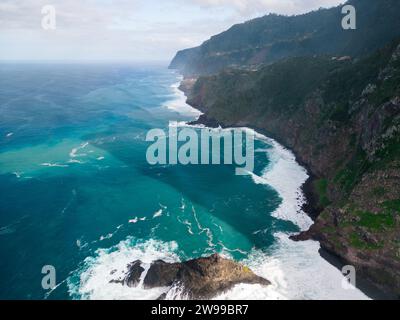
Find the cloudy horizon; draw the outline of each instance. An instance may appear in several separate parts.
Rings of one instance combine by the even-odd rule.
[[[234,24],[243,22],[270,13],[275,13],[289,15],[305,13],[323,7],[331,7],[344,2],[344,0],[172,0],[168,1],[156,0],[37,0],[3,0],[0,4],[0,60],[35,60],[134,61],[169,61],[178,50],[199,45],[213,35],[222,32]],[[44,30],[41,25],[42,17],[41,8],[46,5],[53,5],[56,10],[57,26],[56,30]]]

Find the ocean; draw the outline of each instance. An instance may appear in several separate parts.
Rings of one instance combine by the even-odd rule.
[[[162,65],[122,64],[2,63],[0,70],[0,299],[156,299],[166,288],[148,290],[126,287],[110,281],[125,271],[128,263],[140,258],[148,266],[153,260],[180,261],[217,253],[244,263],[258,274],[270,280],[273,284],[267,288],[256,285],[240,285],[216,298],[225,299],[368,299],[357,289],[347,290],[342,287],[342,273],[319,256],[319,243],[312,241],[296,243],[288,239],[289,235],[309,228],[313,221],[301,210],[304,199],[301,188],[308,176],[306,170],[297,163],[293,154],[275,141],[256,133],[255,169],[253,175],[237,176],[233,165],[150,165],[146,160],[146,132],[155,128],[168,129],[172,121],[182,127],[199,116],[199,112],[186,104],[184,94],[177,89],[182,76]],[[57,286],[51,290],[42,289],[42,267],[51,265],[55,268]],[[179,289],[168,293],[169,299],[180,298]]]

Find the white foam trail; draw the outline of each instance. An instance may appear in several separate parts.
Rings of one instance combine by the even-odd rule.
[[[303,230],[309,229],[313,223],[312,219],[302,210],[302,208],[306,200],[301,188],[308,178],[309,177],[306,170],[296,162],[296,158],[292,152],[285,148],[275,141],[269,138],[269,143],[273,148],[267,151],[270,157],[270,165],[264,170],[262,178],[277,191],[282,199],[282,202],[278,209],[273,212],[273,216],[284,220],[288,220],[293,222]]]
[[[81,237],[81,239],[77,239],[76,242],[77,247],[81,250],[82,249],[88,247],[89,243],[85,242]]]
[[[85,156],[87,154],[77,154],[78,151],[85,148],[89,145],[89,142],[84,142],[86,143],[83,143],[78,147],[72,149],[69,155],[72,159],[73,158],[81,156]]]
[[[16,178],[20,179],[18,178],[22,178],[21,177],[23,173],[24,172],[13,172],[13,173],[16,177]]]
[[[53,163],[42,163],[41,166],[52,167],[60,167],[64,168],[69,166],[68,165]]]
[[[192,208],[192,212],[196,223],[199,230],[199,235],[205,232],[206,235],[208,240],[207,241],[208,244],[210,248],[216,247],[215,246],[215,244],[213,242],[213,234],[210,228],[206,227],[203,227],[200,223],[199,219],[198,219],[196,211],[193,205]]]
[[[190,235],[194,235],[194,233],[192,229],[192,223],[187,220],[182,221],[178,216],[177,219],[179,222],[187,227],[187,230]]]
[[[320,245],[314,241],[309,241],[297,243],[290,240],[286,234],[280,233],[276,235],[277,242],[268,254],[258,250],[253,250],[249,258],[242,262],[248,266],[257,274],[270,280],[272,285],[267,287],[248,285],[239,285],[230,291],[216,298],[223,299],[245,299],[272,300],[279,299],[302,300],[363,300],[369,298],[357,289],[347,290],[341,287],[343,276],[339,270],[320,256],[318,252]]]
[[[172,85],[171,86],[172,93],[173,95],[173,99],[169,101],[166,102],[164,106],[165,107],[182,115],[193,117],[197,117],[201,115],[203,113],[198,110],[192,107],[186,103],[186,99],[187,99],[184,93],[180,90],[179,89],[180,84],[183,79],[183,77],[181,77],[178,82]]]
[[[161,259],[167,262],[178,262],[179,258],[175,252],[178,245],[174,242],[165,243],[154,240],[150,240],[140,244],[135,244],[133,237],[128,239],[109,249],[100,249],[96,251],[96,255],[85,259],[83,266],[67,279],[68,290],[70,294],[74,299],[113,300],[143,300],[147,299],[152,300],[156,299],[162,294],[166,292],[169,288],[144,289],[140,284],[135,288],[131,288],[118,283],[111,283],[112,280],[123,279],[127,271],[128,264],[136,260],[140,260],[144,263],[142,266],[147,269],[152,262],[156,260]],[[145,275],[145,271],[142,275],[142,280]]]
[[[129,220],[128,223],[134,224],[138,222],[139,221],[143,221],[147,220],[147,217],[136,217],[134,218]]]
[[[181,199],[181,207],[180,208],[182,212],[184,212],[186,207],[185,201],[183,197]]]
[[[67,162],[69,163],[84,164],[84,162],[80,160],[75,159],[71,159]]]
[[[71,197],[66,206],[62,209],[61,214],[62,215],[66,214],[65,213],[69,208],[74,200],[76,196],[76,191],[74,188],[71,193],[72,193]]]
[[[153,218],[161,217],[163,212],[163,210],[161,209],[159,210],[153,214]]]
[[[101,236],[99,240],[99,241],[108,240],[106,239],[111,239],[113,237],[113,233],[109,233],[109,234],[105,236]]]

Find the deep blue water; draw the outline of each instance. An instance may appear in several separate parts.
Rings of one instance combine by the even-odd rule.
[[[169,121],[192,120],[193,116],[180,114],[165,107],[177,97],[171,86],[178,82],[180,76],[162,66],[71,64],[2,64],[0,71],[0,299],[43,299],[47,293],[41,286],[43,265],[53,265],[57,272],[57,282],[62,284],[47,297],[51,299],[80,298],[72,293],[67,283],[79,285],[79,270],[84,264],[85,258],[95,256],[98,248],[110,248],[129,238],[132,247],[151,239],[166,243],[173,241],[177,246],[176,253],[181,260],[215,252],[229,252],[236,260],[244,259],[253,247],[268,251],[275,241],[273,235],[278,232],[291,232],[299,230],[293,223],[274,218],[270,215],[283,201],[277,192],[266,184],[255,184],[250,176],[235,176],[233,165],[151,166],[146,161],[146,150],[149,145],[144,138],[150,128],[168,128]],[[268,153],[257,153],[255,174],[259,174],[269,164]],[[269,148],[265,142],[257,141],[256,148]],[[137,218],[137,223],[127,222]]]

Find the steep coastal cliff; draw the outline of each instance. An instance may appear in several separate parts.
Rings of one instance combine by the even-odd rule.
[[[262,68],[258,71],[228,70],[213,76],[201,77],[192,85],[185,88],[189,103],[205,113],[198,121],[211,125],[220,124],[224,126],[247,126],[262,130],[294,150],[300,161],[308,167],[314,177],[310,191],[316,200],[315,207],[319,215],[310,231],[301,235],[297,239],[313,238],[321,242],[322,247],[340,257],[345,263],[354,265],[359,273],[384,292],[395,297],[400,295],[400,44],[395,42],[369,57],[355,62],[347,59],[337,59],[330,57],[293,58]]]
[[[342,6],[314,11],[306,14],[294,16],[286,16],[271,14],[240,24],[235,25],[223,33],[213,36],[199,47],[179,51],[171,63],[171,68],[178,69],[187,76],[202,74],[213,74],[227,68],[256,68],[263,64],[269,64],[289,57],[320,55],[326,54],[340,56],[362,56],[367,55],[379,49],[395,38],[400,37],[400,2],[396,0],[349,0],[347,4],[353,5],[357,13],[357,29],[344,31],[341,25],[342,15]]]
[[[317,239],[323,248],[340,258],[342,262],[356,267],[357,275],[366,279],[382,292],[391,297],[400,298],[400,47],[399,40],[400,2],[391,0],[373,1],[351,0],[347,3],[356,6],[359,26],[356,31],[344,31],[339,28],[340,8],[324,9],[304,15],[293,17],[270,15],[236,26],[206,42],[200,47],[179,52],[170,65],[187,76],[181,87],[188,95],[188,103],[204,112],[198,121],[213,126],[246,126],[260,130],[284,144],[295,152],[299,161],[307,167],[313,176],[306,187],[310,203],[309,210],[316,222],[310,230],[293,238],[292,240]]]

